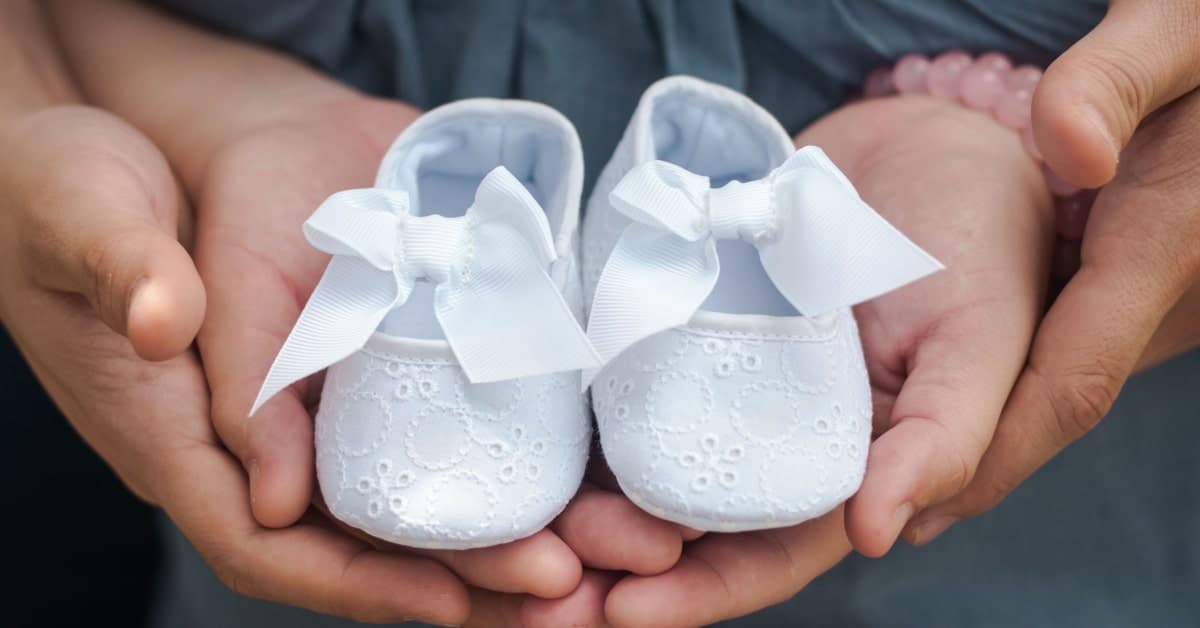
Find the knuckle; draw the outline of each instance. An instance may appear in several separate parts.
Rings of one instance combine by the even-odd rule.
[[[967,489],[975,475],[980,457],[987,446],[987,441],[979,442],[976,437],[966,438],[968,434],[955,432],[946,422],[925,417],[912,417],[925,422],[935,430],[930,440],[932,446],[939,456],[937,467],[939,476],[930,490],[938,494],[924,496],[923,500],[939,500],[939,495],[947,497],[956,495]]]
[[[210,564],[219,581],[235,594],[248,597],[256,597],[255,592],[249,583],[249,579],[236,567],[225,561],[211,561]]]
[[[1123,380],[1115,368],[1105,365],[1101,359],[1062,378],[1052,394],[1053,411],[1056,422],[1055,428],[1063,446],[1092,430],[1110,410],[1115,401]]]
[[[262,598],[262,594],[254,579],[244,563],[237,555],[236,550],[222,548],[205,556],[207,562],[219,581],[231,591],[242,596],[254,598]]]
[[[989,478],[985,481],[977,484],[978,489],[974,498],[968,502],[963,510],[962,515],[969,517],[977,516],[986,512],[993,508],[1001,502],[1019,486],[1019,481],[1007,476],[998,476]]]
[[[950,472],[947,478],[947,483],[952,489],[955,494],[959,493],[968,487],[975,473],[975,466],[960,450],[951,450],[949,465]]]

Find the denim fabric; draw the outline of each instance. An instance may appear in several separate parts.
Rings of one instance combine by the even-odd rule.
[[[470,96],[517,97],[543,101],[561,110],[578,126],[584,142],[590,182],[607,160],[643,88],[665,74],[686,73],[741,89],[766,106],[793,132],[837,106],[874,66],[908,52],[936,52],[952,48],[1005,51],[1019,61],[1045,64],[1090,29],[1100,19],[1106,3],[1095,0],[816,0],[789,2],[770,0],[443,1],[333,0],[157,0],[158,4],[211,27],[286,50],[368,92],[402,99],[424,108]],[[778,626],[1200,626],[1200,500],[1195,482],[1200,478],[1200,414],[1196,384],[1200,375],[1200,351],[1133,378],[1102,427],[1052,461],[993,512],[961,524],[924,550],[901,547],[880,561],[851,557],[789,602],[726,625],[739,628]],[[170,564],[156,610],[159,626],[263,626],[340,627],[350,623],[233,596],[219,584],[190,547],[164,520]]]

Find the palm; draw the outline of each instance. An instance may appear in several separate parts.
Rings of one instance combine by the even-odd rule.
[[[216,154],[209,164],[198,196],[199,208],[197,263],[210,289],[210,317],[199,339],[214,389],[218,420],[244,415],[267,368],[320,276],[327,258],[304,242],[299,226],[325,197],[338,190],[370,185],[380,155],[397,132],[417,114],[405,106],[358,99],[346,111],[324,110],[294,121],[280,121],[247,136]]]
[[[273,527],[289,525],[308,509],[313,495],[313,433],[308,411],[318,392],[311,380],[284,392],[247,422],[246,413],[266,372],[322,272],[328,258],[305,243],[299,226],[328,195],[342,189],[370,186],[384,149],[419,112],[397,103],[358,98],[256,131],[219,153],[208,166],[199,193],[197,263],[209,289],[209,315],[198,339],[213,394],[215,423],[224,442],[250,466],[255,516]],[[449,565],[472,585],[555,598],[575,591],[575,597],[553,603],[535,601],[523,611],[527,617],[543,617],[551,623],[588,621],[600,613],[601,598],[594,593],[599,575],[586,572],[583,586],[576,588],[579,566],[572,549],[609,569],[662,570],[672,563],[680,542],[677,531],[648,517],[602,490],[583,491],[554,528],[508,546],[461,552],[424,552]],[[475,592],[484,605],[480,613],[520,613],[520,598]],[[599,525],[610,531],[627,526],[637,530],[615,543],[603,541]]]
[[[849,106],[815,123],[797,138],[798,145],[819,144],[854,182],[865,199],[899,229],[946,264],[948,270],[855,308],[875,396],[876,434],[863,487],[845,508],[795,528],[708,537],[688,546],[677,568],[654,577],[629,577],[618,583],[609,599],[610,614],[622,625],[688,626],[715,621],[755,610],[786,598],[842,559],[853,543],[861,553],[885,553],[904,523],[893,516],[902,502],[932,499],[942,484],[964,484],[977,458],[951,454],[986,447],[1007,394],[1021,366],[1040,311],[1051,235],[1049,200],[1039,174],[1014,134],[989,119],[944,102],[913,98],[894,98]]]
[[[873,131],[872,136],[834,152],[846,162],[863,196],[897,226],[945,263],[946,271],[856,308],[875,397],[877,435],[863,488],[850,504],[846,526],[858,550],[871,554],[884,553],[909,515],[965,486],[994,431],[1000,413],[1023,363],[1041,311],[1052,233],[1049,199],[1040,175],[1014,134],[986,117],[948,103],[916,99],[889,99],[848,107],[805,132],[818,138],[846,124]]]

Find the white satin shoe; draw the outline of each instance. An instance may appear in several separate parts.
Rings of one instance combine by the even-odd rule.
[[[851,307],[942,268],[938,262],[906,239],[861,200],[848,180],[817,147],[796,151],[788,134],[766,111],[735,91],[683,76],[661,80],[647,90],[590,200],[583,230],[585,291],[590,305],[588,334],[605,365],[586,372],[605,456],[622,489],[638,505],[654,515],[701,530],[734,531],[789,526],[824,514],[854,494],[863,478],[871,429],[871,397],[862,349]]]
[[[341,192],[330,197],[304,225],[311,244],[334,256],[268,376],[254,410],[288,384],[328,367],[315,427],[317,475],[324,499],[334,517],[373,536],[409,547],[460,549],[496,545],[528,536],[545,527],[576,493],[586,462],[591,431],[586,402],[579,388],[580,369],[599,364],[580,326],[582,300],[575,248],[583,169],[578,134],[564,117],[546,106],[525,102],[478,99],[458,102],[429,112],[400,135],[383,159],[374,188]]]

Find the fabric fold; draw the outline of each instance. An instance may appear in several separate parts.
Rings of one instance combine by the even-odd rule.
[[[556,257],[548,221],[542,208],[514,176],[501,166],[488,173],[477,190],[474,202],[462,217],[410,216],[408,196],[402,191],[373,188],[340,192],[327,199],[304,225],[304,233],[313,246],[334,256],[270,370],[251,410],[251,415],[280,390],[343,359],[362,347],[390,311],[406,302],[417,280],[435,282],[434,313],[454,354],[469,381],[482,383],[598,366],[598,357],[547,270]]]
[[[587,333],[604,364],[635,343],[660,331],[685,324],[700,308],[714,288],[720,272],[716,240],[741,239],[756,247],[766,273],[785,298],[804,316],[813,316],[866,301],[942,269],[942,265],[892,226],[864,202],[844,174],[815,145],[801,149],[763,179],[711,189],[709,179],[664,161],[647,162],[634,168],[614,188],[609,198],[614,208],[634,221],[621,235],[598,281]],[[582,385],[588,386],[599,369],[585,370]]]

